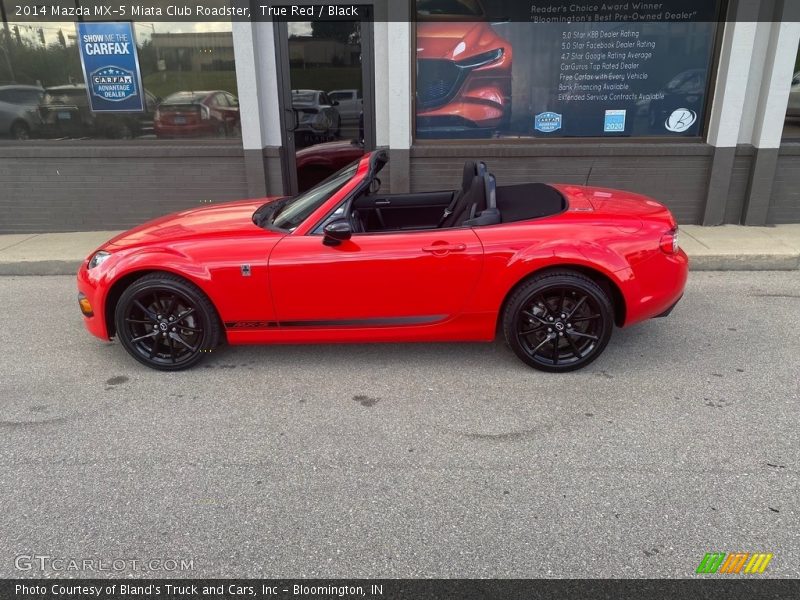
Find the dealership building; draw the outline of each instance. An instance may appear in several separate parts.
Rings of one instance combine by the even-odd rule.
[[[0,233],[75,231],[125,229],[167,212],[241,198],[293,194],[334,171],[365,149],[386,148],[391,160],[381,175],[384,190],[398,193],[457,188],[465,160],[482,159],[501,184],[543,181],[621,188],[649,195],[668,206],[681,224],[800,224],[800,2],[785,0],[695,0],[693,13],[656,17],[680,0],[648,4],[651,17],[641,20],[603,20],[605,12],[560,13],[560,2],[536,3],[527,20],[519,19],[519,1],[360,0],[358,21],[150,21],[146,16],[129,24],[135,50],[130,69],[130,99],[139,101],[138,109],[110,110],[101,107],[101,76],[118,77],[88,52],[76,22],[13,17],[13,2],[4,0],[0,53]],[[102,101],[113,108],[118,100],[108,95]]]

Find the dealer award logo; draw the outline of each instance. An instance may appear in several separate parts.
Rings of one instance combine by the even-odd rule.
[[[696,112],[685,108],[678,108],[672,112],[672,114],[665,120],[665,128],[669,131],[677,133],[685,132],[687,130],[696,122],[697,116]]]
[[[107,66],[99,69],[91,73],[90,78],[92,94],[106,101],[119,102],[137,95],[136,82],[135,74],[131,71],[115,66]]]
[[[535,115],[535,129],[544,133],[550,133],[561,129],[562,123],[562,115],[554,112],[547,111]]]
[[[606,110],[605,113],[604,128],[604,132],[621,133],[625,131],[626,114],[627,110]]]

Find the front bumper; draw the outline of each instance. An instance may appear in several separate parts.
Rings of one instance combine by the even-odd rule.
[[[77,274],[77,286],[79,294],[79,300],[85,328],[93,335],[103,340],[109,340],[104,308],[106,299],[103,287],[100,286],[97,277],[88,268],[88,261],[84,261]],[[86,302],[91,310],[91,316],[87,315],[85,309]]]

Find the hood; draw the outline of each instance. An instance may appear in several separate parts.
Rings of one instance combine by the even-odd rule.
[[[417,26],[417,59],[437,59],[460,60],[505,45],[505,41],[497,35],[488,22],[478,22],[461,21],[457,22],[420,22]],[[463,40],[464,43],[459,53],[453,54]]]
[[[108,242],[108,246],[119,248],[156,243],[166,243],[190,238],[247,234],[264,230],[257,227],[252,221],[252,216],[256,209],[267,202],[274,201],[278,197],[271,197],[224,203],[175,213],[153,220],[120,234]]]

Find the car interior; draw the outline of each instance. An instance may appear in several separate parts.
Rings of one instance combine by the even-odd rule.
[[[483,161],[467,161],[464,165],[461,188],[454,190],[400,194],[381,194],[379,180],[375,178],[370,190],[364,192],[353,201],[350,216],[351,226],[354,233],[365,233],[408,230],[484,226],[539,218],[560,213],[567,208],[565,199],[554,187],[541,183],[529,183],[497,187],[494,175],[488,172],[486,165]]]

